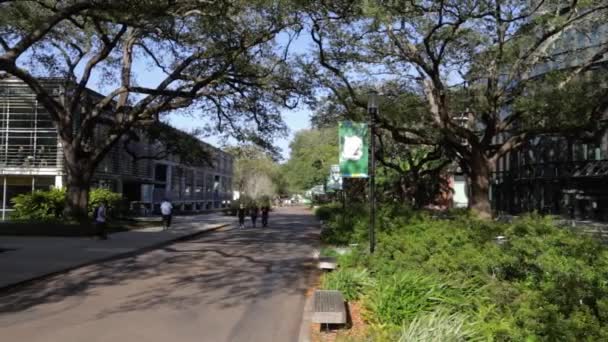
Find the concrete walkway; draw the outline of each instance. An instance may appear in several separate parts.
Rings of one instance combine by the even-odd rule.
[[[24,237],[0,236],[0,244],[2,248],[10,250],[0,253],[0,289],[4,289],[29,280],[64,271],[89,264],[130,254],[137,251],[149,249],[209,230],[215,229],[235,223],[236,218],[215,214],[175,217],[174,223],[169,231],[162,231],[162,226],[112,234],[108,240],[98,240],[86,237]]]

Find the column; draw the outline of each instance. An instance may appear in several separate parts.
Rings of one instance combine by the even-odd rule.
[[[123,182],[120,178],[116,180],[116,192],[122,194],[123,192]]]
[[[171,165],[167,165],[166,173],[165,186],[165,197],[170,198],[172,185],[172,167]]]
[[[63,179],[62,175],[56,175],[55,178],[55,187],[58,188],[62,188],[63,186]]]
[[[3,186],[2,205],[2,218],[3,222],[5,220],[6,206],[6,192],[7,182],[7,178],[5,175],[3,178]]]

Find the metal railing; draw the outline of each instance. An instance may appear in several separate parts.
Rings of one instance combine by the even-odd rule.
[[[507,179],[515,181],[520,181],[540,179],[566,179],[570,178],[574,179],[581,178],[608,178],[608,160],[602,160],[573,161],[563,162],[553,162],[529,164],[519,166],[510,170],[494,172],[494,180],[500,184]]]
[[[184,193],[171,192],[167,195],[164,189],[154,189],[152,198],[153,202],[157,203],[161,201],[165,198],[168,198],[172,201],[179,201],[183,202],[196,201],[220,201],[231,200],[231,193],[221,193],[215,194],[212,192],[198,192],[188,194]]]
[[[5,146],[0,151],[0,167],[31,168],[54,168],[59,166],[61,159],[58,154],[58,150],[57,146],[43,146],[36,148],[29,146]]]

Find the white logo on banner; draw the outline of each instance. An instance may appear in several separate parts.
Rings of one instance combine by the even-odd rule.
[[[344,143],[343,147],[342,156],[344,160],[352,160],[356,161],[360,159],[363,155],[362,146],[363,148],[363,142],[361,138],[357,136],[344,136]]]

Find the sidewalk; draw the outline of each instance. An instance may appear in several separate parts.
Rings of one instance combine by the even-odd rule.
[[[171,229],[167,231],[162,231],[162,227],[157,227],[111,234],[109,240],[98,240],[86,237],[69,238],[59,237],[24,237],[0,236],[0,246],[10,251],[0,252],[0,290],[33,279],[113,258],[162,245],[209,230],[220,228],[234,223],[237,218],[214,214],[175,217]]]

